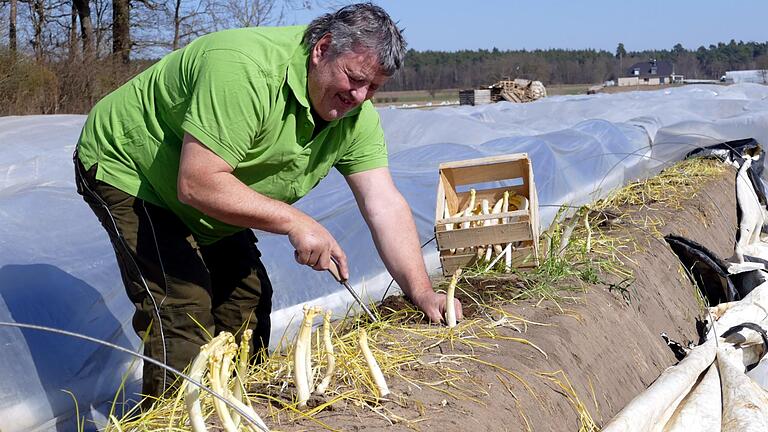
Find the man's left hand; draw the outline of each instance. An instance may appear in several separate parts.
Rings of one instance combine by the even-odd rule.
[[[446,295],[433,292],[425,292],[424,294],[410,299],[421,311],[423,311],[430,321],[436,323],[445,322],[446,304]],[[462,305],[458,299],[454,299],[454,303],[457,321],[463,319]]]

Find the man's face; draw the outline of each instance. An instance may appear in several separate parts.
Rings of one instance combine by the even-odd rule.
[[[387,81],[388,77],[381,73],[377,56],[368,50],[357,52],[349,52],[337,55],[334,59],[329,52],[331,36],[327,34],[316,43],[311,52],[308,76],[308,90],[311,103],[316,114],[326,121],[331,121],[344,116],[347,112],[373,97],[376,90]]]

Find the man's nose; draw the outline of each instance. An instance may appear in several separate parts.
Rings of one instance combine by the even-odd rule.
[[[365,85],[350,90],[351,98],[355,104],[360,104],[365,101],[368,97],[369,91],[369,85]]]

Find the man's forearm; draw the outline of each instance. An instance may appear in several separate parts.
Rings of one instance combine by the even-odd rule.
[[[424,295],[433,295],[431,283],[427,275],[418,239],[416,227],[409,207],[400,194],[390,200],[389,205],[381,205],[376,209],[371,209],[368,216],[368,222],[378,251],[387,269],[407,296],[413,300]]]
[[[279,234],[287,234],[293,220],[304,215],[300,211],[285,203],[275,200],[253,191],[232,175],[227,173],[216,173],[203,179],[189,178],[180,178],[179,185],[179,198],[182,202],[199,210],[205,214],[223,222],[237,226],[248,227]]]
[[[426,316],[432,322],[442,322],[446,307],[445,295],[434,292],[425,268],[416,228],[410,208],[405,200],[395,186],[387,169],[380,168],[347,176],[347,180],[356,198],[358,205],[370,228],[378,251],[387,268],[404,292],[411,300]],[[454,300],[457,318],[462,319],[461,305],[458,300]]]
[[[179,200],[216,219],[232,225],[253,228],[279,234],[287,234],[294,224],[310,217],[291,206],[258,193],[249,188],[232,174],[229,165],[200,143],[192,136],[187,134],[183,145],[177,182]]]

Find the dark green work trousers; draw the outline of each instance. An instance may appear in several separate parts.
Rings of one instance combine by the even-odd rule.
[[[75,156],[75,172],[78,191],[94,212],[109,235],[128,296],[135,306],[133,326],[139,337],[145,340],[144,354],[182,371],[199,352],[199,347],[221,331],[238,332],[245,324],[254,331],[252,353],[260,353],[269,341],[272,287],[260,258],[255,236],[251,230],[245,230],[210,245],[198,246],[184,223],[172,212],[125,193],[95,178],[96,165],[87,170]],[[175,376],[145,361],[143,372],[143,394],[158,396],[174,382]]]

